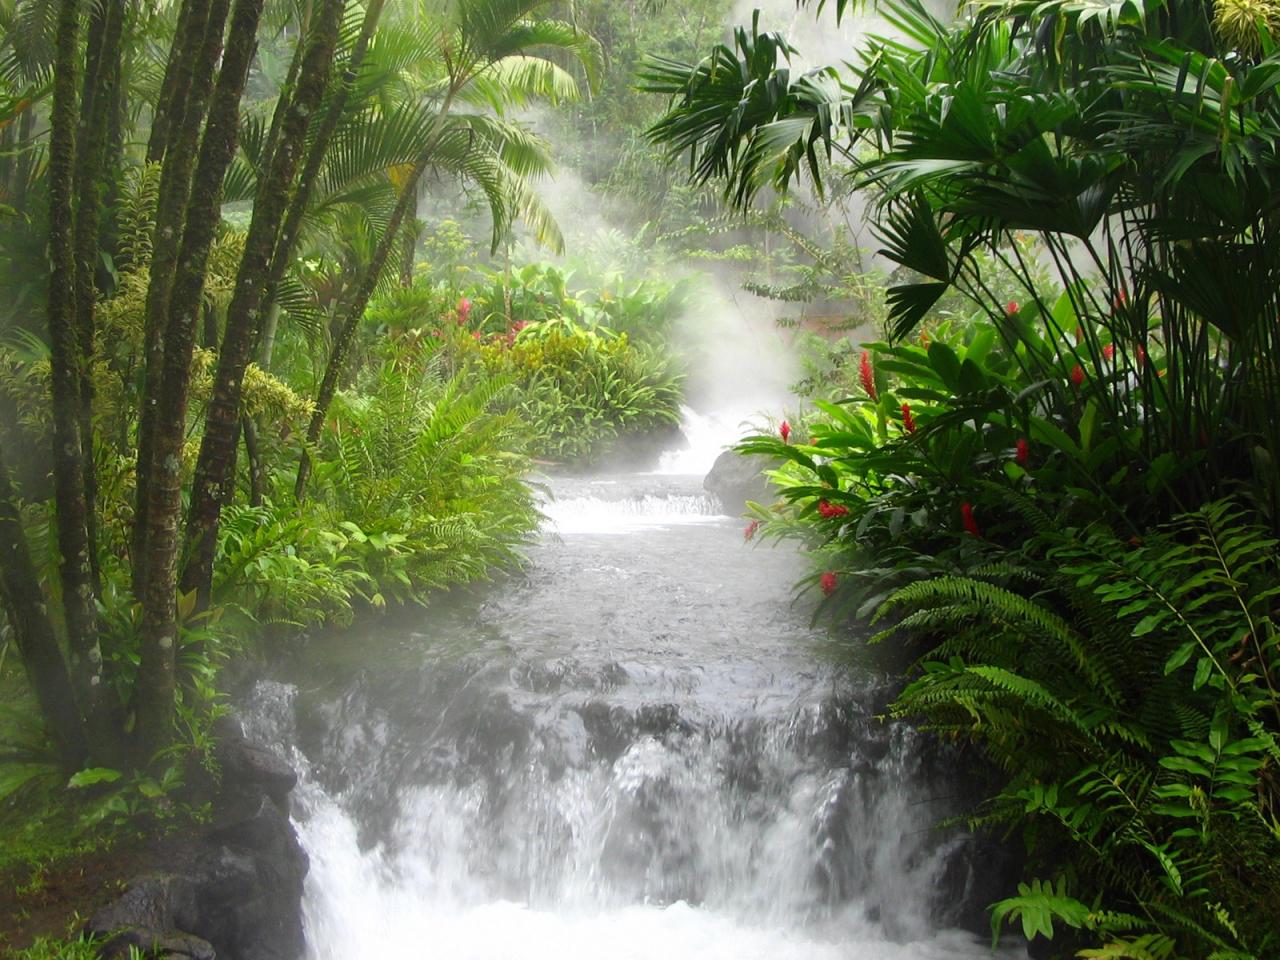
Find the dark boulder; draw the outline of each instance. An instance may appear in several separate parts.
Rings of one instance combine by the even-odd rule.
[[[742,456],[731,451],[724,451],[717,459],[704,480],[704,488],[718,499],[726,513],[737,514],[745,513],[747,500],[769,504],[774,498],[772,488],[762,472],[778,465],[771,458],[759,455]]]
[[[293,770],[269,751],[224,728],[217,753],[223,772],[220,788],[212,801],[213,819],[208,825],[169,845],[165,870],[137,877],[118,899],[92,916],[86,929],[123,957],[131,946],[154,955],[198,960],[284,960],[295,960],[304,950],[301,903],[308,862],[287,813],[288,792],[298,780]]]

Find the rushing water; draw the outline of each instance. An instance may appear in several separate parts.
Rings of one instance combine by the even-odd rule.
[[[790,603],[800,560],[788,550],[744,546],[741,522],[718,514],[697,476],[653,474],[556,481],[545,534],[525,573],[390,624],[382,622],[316,641],[257,686],[243,708],[251,733],[280,745],[302,772],[294,816],[311,860],[305,907],[310,956],[316,960],[390,957],[723,960],[916,960],[990,957],[990,944],[952,928],[976,867],[963,839],[932,828],[953,788],[925,765],[916,735],[875,718],[885,699],[884,677],[830,665],[803,606]]]

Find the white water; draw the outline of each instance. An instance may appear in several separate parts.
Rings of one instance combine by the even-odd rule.
[[[951,927],[956,896],[981,896],[982,855],[961,836],[932,829],[949,807],[950,776],[925,764],[914,732],[875,719],[884,695],[882,678],[831,666],[814,653],[820,638],[788,600],[799,559],[784,551],[745,548],[739,526],[700,492],[700,477],[653,475],[555,481],[547,537],[525,578],[497,585],[481,597],[442,603],[413,624],[318,640],[242,705],[251,735],[277,744],[301,772],[293,814],[311,863],[304,906],[310,960],[416,957],[463,960],[527,957],[537,960],[961,960],[991,957],[988,942]],[[696,454],[713,459],[720,435],[707,425]]]

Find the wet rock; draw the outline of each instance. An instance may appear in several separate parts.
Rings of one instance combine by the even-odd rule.
[[[127,960],[133,951],[162,960],[216,960],[216,951],[207,941],[191,935],[178,932],[160,931],[143,927],[130,927],[118,931],[105,942],[99,954],[104,960]]]
[[[770,458],[758,455],[742,456],[730,451],[724,451],[717,459],[704,480],[704,488],[718,499],[727,513],[738,514],[745,512],[747,500],[768,504],[773,498],[771,487],[762,472],[777,465]]]
[[[282,807],[287,805],[289,792],[297,785],[298,777],[292,767],[264,746],[249,741],[237,730],[228,725],[220,728],[216,755],[221,767],[224,788],[241,792],[261,792]]]
[[[118,899],[92,916],[86,931],[121,946],[115,955],[126,956],[130,945],[157,956],[206,960],[293,960],[303,952],[304,940],[301,918],[301,901],[308,862],[284,807],[297,775],[268,751],[236,735],[226,736],[219,753],[224,765],[222,789],[213,800],[214,820],[206,827],[165,849],[169,862],[164,871],[137,877]]]

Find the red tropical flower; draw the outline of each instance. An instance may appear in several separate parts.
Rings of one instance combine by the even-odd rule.
[[[825,500],[819,500],[818,509],[819,514],[825,518],[834,518],[848,515],[849,511],[847,507],[837,504],[832,504]]]
[[[869,351],[863,350],[861,356],[859,367],[859,374],[862,386],[870,398],[874,401],[878,400],[878,394],[875,383],[873,371],[871,363]]]
[[[1028,463],[1030,455],[1030,448],[1028,440],[1024,437],[1020,437],[1016,442],[1015,449],[1015,459],[1018,464],[1024,466]]]
[[[1109,362],[1114,359],[1115,349],[1114,344],[1105,344],[1102,352],[1105,360]]]
[[[784,443],[789,443],[789,437],[792,431],[788,421],[783,420],[779,427],[779,433]]]
[[[929,336],[927,333],[921,332],[919,339],[920,346],[926,349],[930,346],[931,341]]]
[[[1138,367],[1141,368],[1145,365],[1147,357],[1146,351],[1142,345],[1138,345],[1136,348],[1135,354]]]
[[[744,530],[744,541],[749,541],[753,539],[757,532],[760,526],[760,522],[758,519],[754,519],[748,523]]]
[[[457,321],[459,325],[464,325],[468,322],[470,313],[472,308],[472,303],[468,298],[464,296],[458,302],[456,310],[457,316]]]
[[[1083,383],[1085,379],[1085,373],[1081,365],[1077,362],[1073,367],[1070,373],[1070,381],[1074,387],[1079,388]]]
[[[1009,301],[1004,308],[1007,316],[1012,317],[1018,314],[1020,310],[1020,305],[1015,301]]]
[[[961,504],[961,512],[964,529],[971,535],[978,539],[982,539],[982,534],[974,516],[972,504],[966,501]]]
[[[830,595],[836,589],[837,579],[835,572],[827,571],[822,574],[819,579],[820,587],[825,595]]]
[[[917,426],[908,403],[904,403],[901,407],[904,428],[908,433],[912,433],[916,432]]]

